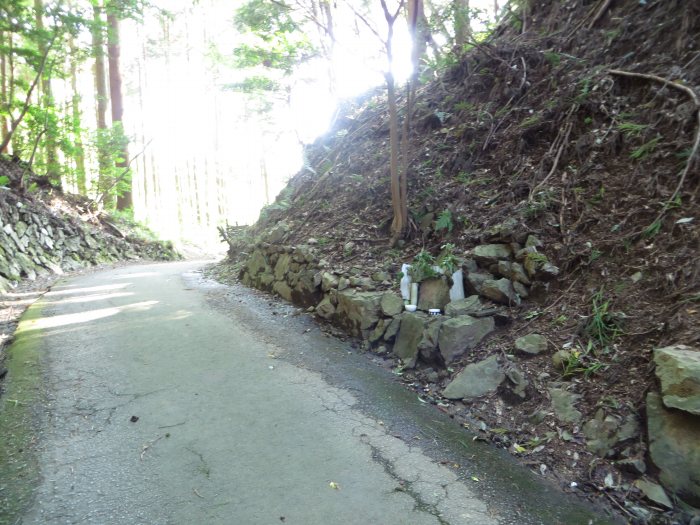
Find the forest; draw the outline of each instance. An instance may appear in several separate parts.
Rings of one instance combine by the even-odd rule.
[[[232,3],[213,0],[192,2],[4,0],[0,9],[0,107],[3,154],[26,167],[26,176],[1,182],[26,191],[51,188],[90,199],[96,209],[135,217],[168,239],[214,237],[217,225],[252,223],[263,205],[271,203],[288,178],[303,165],[302,147],[324,131],[337,114],[336,105],[380,85],[394,94],[404,82],[413,91],[421,75],[426,78],[455,59],[455,51],[487,35],[501,16],[509,16],[514,6],[485,3],[470,8],[468,1],[398,3],[299,1],[288,4],[262,1]],[[393,177],[399,187],[400,158],[396,157]],[[405,221],[405,210],[396,216]]]

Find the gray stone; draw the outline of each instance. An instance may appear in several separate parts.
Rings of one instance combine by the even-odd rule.
[[[485,337],[495,329],[495,323],[492,317],[480,318],[476,318],[466,315],[449,319],[442,323],[438,338],[439,350],[446,364],[449,364],[461,356],[468,350],[473,348]]]
[[[623,423],[621,419],[613,415],[606,415],[603,409],[599,409],[596,413],[595,417],[584,424],[582,429],[587,440],[586,445],[588,450],[601,457],[609,457],[615,454],[614,447],[629,439],[636,437],[639,433],[639,427],[638,423],[634,417],[630,417]]]
[[[526,397],[526,389],[529,383],[522,372],[515,366],[511,366],[506,372],[506,375],[512,384],[512,392],[519,397],[523,399]]]
[[[358,292],[354,290],[344,290],[338,293],[338,304],[336,312],[339,317],[339,323],[348,329],[354,335],[361,336],[363,330],[367,330],[371,328],[379,321],[380,313],[380,304],[383,293],[379,292]]]
[[[388,273],[384,271],[377,271],[379,272],[374,272],[371,276],[372,281],[377,282],[381,282],[385,281],[390,280],[390,277]]]
[[[426,311],[432,308],[436,308],[443,310],[450,301],[449,293],[450,287],[444,278],[439,278],[435,279],[429,279],[421,282],[419,286],[418,305],[418,309]]]
[[[438,346],[439,334],[441,327],[445,320],[444,316],[430,316],[425,324],[423,332],[423,336],[418,346],[421,355],[427,360],[433,360],[435,356],[435,352]]]
[[[445,314],[450,317],[453,317],[463,315],[471,315],[481,310],[482,306],[480,299],[478,295],[473,295],[466,298],[452,301],[445,306]]]
[[[396,337],[397,333],[398,333],[401,322],[401,318],[393,318],[389,324],[383,336],[385,341],[389,342]]]
[[[547,350],[547,341],[545,337],[539,334],[532,333],[515,340],[515,348],[527,354],[536,355]]]
[[[654,350],[654,359],[656,366],[656,374],[660,381],[662,398],[665,406],[680,409],[695,415],[700,415],[700,351],[685,345],[675,345]]]
[[[292,302],[292,289],[287,283],[282,281],[279,281],[274,283],[273,287],[273,291],[279,295],[286,300]]]
[[[528,297],[529,295],[529,290],[521,283],[517,281],[512,281],[513,288],[519,298],[523,299]]]
[[[399,296],[391,292],[388,292],[383,294],[380,304],[381,310],[385,316],[392,317],[400,314],[404,310],[404,306],[403,299]]]
[[[468,401],[481,396],[495,391],[498,387],[505,379],[505,374],[499,364],[496,356],[494,355],[482,361],[466,366],[445,389],[443,392],[443,396],[449,399],[461,399]]]
[[[493,279],[493,275],[489,273],[485,272],[475,271],[468,271],[465,278],[465,284],[467,291],[473,294],[480,294],[485,281]]]
[[[523,266],[517,262],[513,262],[510,267],[511,273],[508,277],[512,280],[521,283],[525,285],[530,285],[531,282],[527,275]]]
[[[338,285],[337,287],[338,291],[342,291],[347,289],[349,287],[350,283],[349,279],[345,277],[340,277],[338,281]]]
[[[515,292],[512,283],[509,279],[503,278],[498,280],[488,279],[483,282],[480,293],[481,295],[501,304],[512,305],[516,305],[520,304],[520,299]]]
[[[506,260],[510,258],[511,254],[510,247],[506,244],[488,244],[474,247],[472,251],[472,255],[477,262],[483,267],[487,267],[493,264],[497,264],[498,261],[502,259]]]
[[[332,302],[330,297],[326,296],[316,307],[316,314],[320,317],[326,319],[330,319],[335,313],[336,309]]]
[[[700,417],[679,410],[667,409],[663,406],[660,394],[650,392],[647,396],[647,418],[650,458],[660,471],[659,478],[663,486],[691,505],[700,507],[700,443]]]
[[[251,255],[248,260],[246,264],[248,271],[252,277],[263,271],[269,272],[269,266],[266,258],[264,254],[259,250],[255,250]],[[70,241],[70,238],[65,241]]]
[[[283,280],[289,269],[290,264],[292,261],[290,254],[282,254],[278,259],[274,269],[274,276],[276,280]]]
[[[552,356],[552,362],[556,369],[563,370],[568,362],[569,362],[572,356],[572,352],[566,349],[562,349],[555,352]]]
[[[634,485],[650,500],[663,506],[669,509],[673,509],[673,504],[664,490],[660,485],[644,479],[640,479],[635,481]]]
[[[415,314],[409,313],[405,313],[401,320],[393,351],[403,362],[409,366],[414,366],[418,353],[418,346],[421,341],[423,336],[424,322],[423,318]]]
[[[525,245],[526,248],[532,247],[536,248],[540,248],[544,246],[544,244],[539,238],[534,235],[529,235],[527,238]]]
[[[375,343],[380,340],[381,340],[384,334],[386,327],[385,320],[380,319],[375,328],[371,332],[368,337],[369,343]]]
[[[269,232],[265,238],[266,242],[276,244],[281,242],[286,235],[290,229],[289,225],[285,222],[281,221],[274,226]]]
[[[552,408],[557,418],[561,421],[567,423],[576,423],[580,421],[582,417],[581,412],[576,409],[575,404],[580,398],[580,395],[568,391],[560,388],[549,388],[548,391],[550,395]]]

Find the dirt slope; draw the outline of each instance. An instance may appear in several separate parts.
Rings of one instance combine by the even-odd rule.
[[[648,460],[644,431],[631,446],[603,460],[586,452],[583,441],[536,417],[546,403],[551,382],[562,380],[562,372],[551,363],[554,349],[578,347],[583,349],[575,370],[564,378],[581,397],[577,407],[588,421],[603,406],[622,418],[635,417],[644,424],[646,392],[657,389],[651,349],[678,343],[697,347],[700,342],[700,252],[698,154],[700,71],[700,3],[677,1],[565,1],[533,2],[525,19],[512,16],[493,36],[435,74],[419,89],[411,140],[409,187],[411,227],[408,239],[394,250],[388,247],[391,213],[388,176],[388,113],[381,92],[350,105],[332,131],[307,150],[307,165],[247,232],[231,231],[234,257],[245,242],[283,220],[290,225],[288,244],[303,244],[314,238],[323,257],[340,273],[359,267],[364,275],[383,270],[394,276],[423,249],[437,255],[444,243],[453,243],[461,257],[477,244],[491,241],[508,228],[523,237],[534,233],[543,244],[542,252],[560,269],[559,277],[511,311],[512,325],[477,350],[482,355],[511,353],[514,339],[531,331],[545,335],[552,352],[527,360],[522,367],[532,383],[531,395],[523,403],[494,396],[467,406],[459,402],[440,407],[465,424],[492,430],[484,435],[559,479],[563,488],[579,490],[612,504],[632,523],[650,520],[642,495],[630,485],[639,472],[626,467],[635,460],[645,461],[648,476],[656,476]],[[414,371],[403,371],[405,381],[441,406],[440,392],[460,368],[437,371],[426,364]],[[593,318],[601,319],[604,331],[593,335],[589,327]]]

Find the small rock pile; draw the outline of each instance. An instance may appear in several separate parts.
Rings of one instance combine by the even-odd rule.
[[[120,260],[145,258],[157,260],[172,260],[179,258],[170,242],[148,242],[137,239],[126,239],[114,236],[97,227],[92,227],[72,217],[63,217],[54,213],[41,203],[21,197],[8,189],[0,189],[0,292],[7,291],[12,283],[24,278],[32,280],[39,275],[62,272],[92,265]]]

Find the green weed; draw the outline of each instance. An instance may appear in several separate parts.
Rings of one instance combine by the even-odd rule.
[[[452,218],[452,213],[448,208],[439,214],[435,227],[436,232],[445,228],[448,232],[452,232],[454,225]]]
[[[593,295],[591,314],[583,332],[596,343],[602,347],[606,346],[616,337],[622,333],[618,321],[610,311],[610,300],[605,300],[602,289]]]
[[[621,132],[628,138],[639,136],[646,130],[649,126],[645,124],[639,124],[632,122],[621,122],[617,125],[617,129]]]
[[[633,150],[629,157],[636,160],[642,160],[656,149],[661,137],[657,137],[652,139],[634,150]]]

